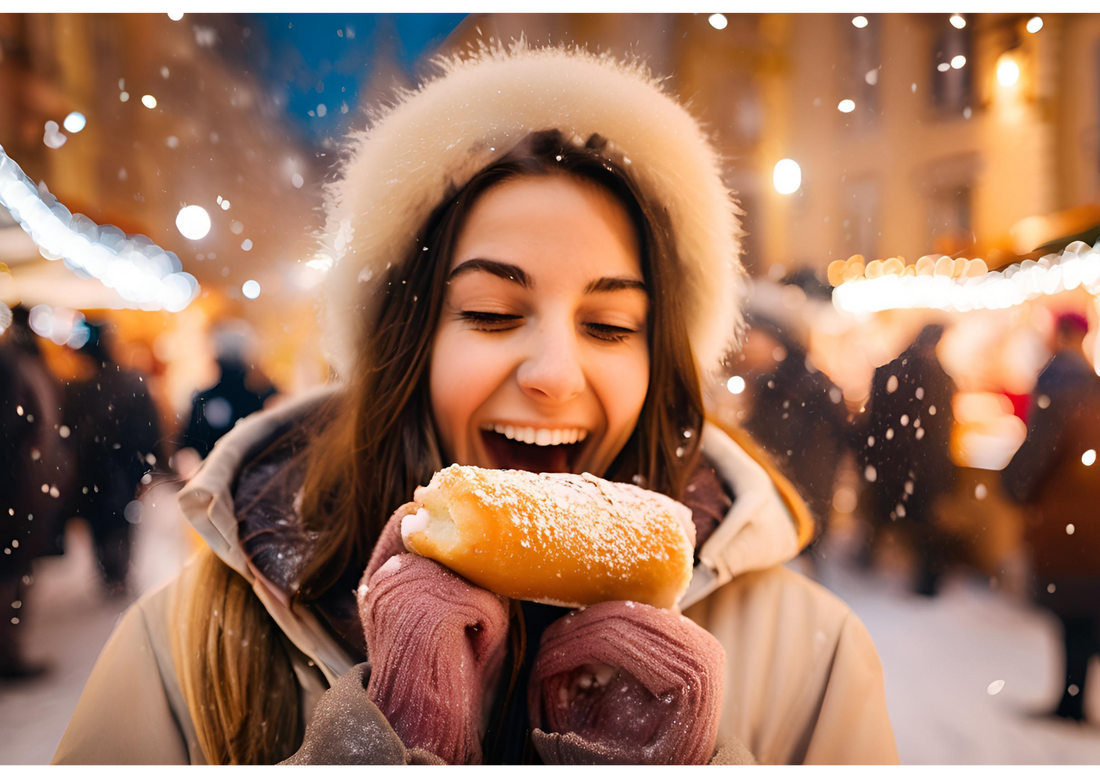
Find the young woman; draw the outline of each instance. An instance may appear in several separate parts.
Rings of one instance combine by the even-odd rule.
[[[721,180],[719,159],[697,123],[641,66],[565,48],[532,49],[521,43],[438,62],[443,73],[375,119],[371,130],[352,137],[342,176],[328,191],[329,249],[340,257],[327,286],[326,348],[342,382],[248,419],[223,438],[180,497],[180,507],[210,546],[169,586],[142,599],[125,615],[101,656],[55,757],[56,762],[254,763],[280,762],[413,763],[457,758],[424,745],[423,731],[368,701],[364,687],[384,686],[400,706],[427,711],[433,693],[424,679],[450,678],[463,669],[437,647],[421,650],[428,628],[409,631],[358,608],[354,592],[369,562],[376,571],[387,519],[446,463],[594,474],[669,494],[692,508],[697,531],[695,575],[682,602],[687,650],[716,638],[725,655],[713,672],[724,682],[713,720],[692,723],[717,729],[717,762],[897,762],[877,654],[864,627],[841,601],[783,566],[810,537],[813,523],[789,484],[766,468],[745,436],[706,421],[699,382],[721,366],[740,329],[739,210]],[[567,610],[510,602],[508,659],[467,722],[440,708],[419,725],[431,731],[474,732],[460,759],[496,763],[600,760],[594,749],[555,750],[531,735],[525,686],[542,632]],[[365,622],[374,637],[390,658],[367,657]],[[408,588],[405,610],[417,613],[422,592]],[[424,672],[403,674],[403,660]]]

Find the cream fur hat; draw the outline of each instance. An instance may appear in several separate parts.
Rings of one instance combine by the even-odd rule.
[[[340,375],[347,378],[356,360],[356,350],[378,313],[374,294],[388,267],[405,261],[420,230],[451,184],[461,188],[478,172],[507,153],[530,132],[555,128],[582,145],[595,132],[609,141],[644,194],[667,209],[684,279],[688,333],[697,364],[703,373],[718,370],[726,353],[738,343],[742,328],[743,270],[740,260],[740,209],[722,180],[722,162],[702,127],[640,62],[593,54],[579,47],[531,47],[522,38],[507,46],[486,46],[451,57],[438,56],[431,62],[441,72],[415,89],[401,91],[394,105],[375,112],[369,128],[349,135],[341,177],[326,187],[325,248],[337,261],[325,283],[324,353]]]

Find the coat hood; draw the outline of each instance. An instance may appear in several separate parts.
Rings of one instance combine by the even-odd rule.
[[[741,211],[722,179],[722,160],[702,127],[640,60],[623,61],[575,46],[531,47],[522,38],[508,46],[480,44],[480,48],[452,56],[436,56],[430,64],[438,73],[413,90],[401,90],[394,105],[373,111],[368,128],[346,137],[339,179],[326,186],[324,253],[336,262],[325,282],[324,347],[329,361],[346,379],[367,328],[377,318],[377,292],[385,286],[388,270],[406,261],[427,218],[452,188],[461,188],[478,172],[501,158],[531,132],[556,129],[579,146],[595,133],[608,141],[608,151],[629,173],[646,196],[667,209],[684,282],[688,331],[694,355],[703,372],[715,371],[740,336],[744,272],[740,261]]]
[[[219,440],[199,471],[178,494],[178,503],[185,517],[221,560],[245,578],[286,636],[319,666],[331,683],[353,666],[355,660],[343,649],[311,610],[292,606],[282,587],[265,577],[249,558],[239,533],[240,524],[234,502],[237,479],[244,466],[340,388],[329,384],[268,410],[249,416]],[[798,553],[807,532],[784,502],[767,472],[722,429],[707,421],[701,439],[703,457],[735,496],[732,507],[700,548],[690,587],[677,605],[682,610],[698,602],[740,574],[788,562]]]

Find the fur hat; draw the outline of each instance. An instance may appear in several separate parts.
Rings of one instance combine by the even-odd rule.
[[[740,261],[740,209],[722,180],[721,159],[699,123],[637,59],[622,61],[575,46],[531,47],[522,38],[508,46],[480,44],[479,49],[431,60],[440,73],[413,90],[401,90],[394,105],[375,111],[369,128],[349,135],[340,178],[326,186],[326,249],[337,261],[325,282],[324,349],[331,364],[346,378],[355,362],[357,346],[378,314],[374,294],[388,267],[404,262],[427,218],[451,186],[462,187],[478,172],[506,154],[530,132],[555,128],[581,145],[595,132],[610,141],[644,195],[667,209],[684,280],[688,334],[697,363],[703,372],[715,371],[742,334],[743,271]]]

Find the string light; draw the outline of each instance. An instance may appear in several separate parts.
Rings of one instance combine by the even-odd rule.
[[[949,20],[952,26],[953,26],[957,29],[963,29],[966,25],[966,21],[963,17],[958,14],[953,14]]]
[[[722,13],[713,13],[708,19],[708,21],[713,28],[717,30],[722,30],[726,28],[728,24],[727,18]]]
[[[1038,16],[1034,16],[1027,21],[1026,28],[1028,32],[1034,34],[1040,31],[1043,27],[1043,22],[1042,18]]]
[[[48,191],[41,191],[0,146],[0,202],[30,236],[46,259],[53,261],[61,259],[70,269],[95,278],[114,290],[132,307],[155,310],[181,311],[198,295],[199,286],[195,278],[182,270],[182,265],[176,255],[159,247],[144,235],[128,235],[118,228],[110,225],[100,226],[83,214],[73,214]]]
[[[1060,254],[1049,254],[1037,261],[1025,260],[998,271],[972,272],[985,266],[984,260],[954,259],[944,256],[923,258],[914,266],[905,266],[895,260],[864,265],[861,258],[847,267],[829,266],[832,280],[843,279],[833,289],[833,303],[838,309],[852,313],[867,313],[898,309],[929,308],[962,312],[1008,308],[1045,295],[1051,295],[1081,287],[1091,295],[1100,294],[1100,241],[1092,248],[1082,241],[1074,241]]]
[[[843,113],[850,113],[855,110],[855,104],[853,100],[849,99],[843,99],[838,105],[838,110]]]
[[[852,24],[857,28],[865,28],[869,25],[868,19],[864,16],[860,15],[852,18]]]

